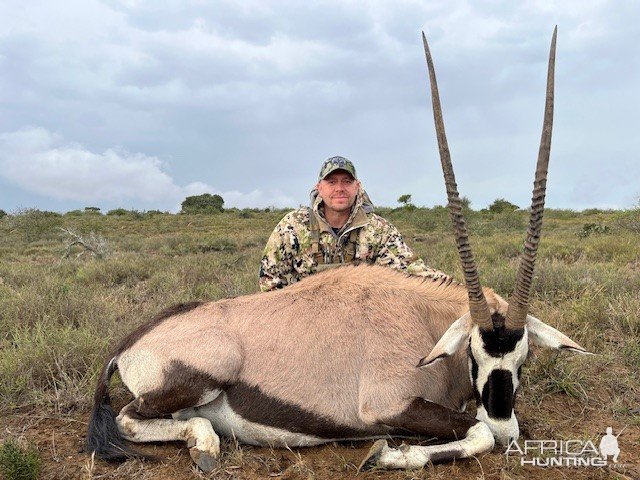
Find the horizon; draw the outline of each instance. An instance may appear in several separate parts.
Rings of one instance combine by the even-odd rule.
[[[223,207],[223,211],[214,213],[171,211],[151,208],[147,210],[128,209],[121,207],[117,207],[105,210],[95,206],[87,206],[66,211],[54,210],[43,210],[36,207],[28,207],[20,206],[13,210],[9,211],[0,208],[0,212],[4,212],[8,216],[18,216],[31,212],[52,213],[62,215],[70,214],[112,216],[110,215],[146,214],[150,213],[168,215],[215,215],[226,212],[235,211],[251,211],[266,212],[289,211],[304,207],[304,204],[297,207],[291,206],[241,207]],[[583,209],[557,208],[545,206],[544,211],[550,212],[564,211],[578,213],[614,213],[640,209],[640,202],[627,208],[606,208],[588,207]],[[448,209],[447,205],[435,205],[429,206],[412,204],[412,208],[404,205],[389,206],[385,205],[374,205],[374,211],[383,210],[397,210],[406,209],[407,211],[420,210]],[[486,212],[496,214],[509,213],[513,211],[491,212],[489,209],[490,205],[482,208],[474,208],[472,204],[468,209],[473,212],[480,213]],[[518,206],[518,210],[512,210],[520,213],[528,211],[530,207],[523,208]],[[122,210],[123,213],[110,213]]]

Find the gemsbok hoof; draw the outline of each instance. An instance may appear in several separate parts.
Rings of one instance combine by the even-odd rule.
[[[378,461],[384,449],[388,447],[387,441],[383,439],[379,439],[374,443],[365,457],[358,468],[358,473],[365,472],[373,469],[378,466]]]
[[[218,464],[217,458],[206,452],[198,449],[195,446],[190,449],[190,455],[192,459],[201,470],[206,473],[210,472],[216,468]]]

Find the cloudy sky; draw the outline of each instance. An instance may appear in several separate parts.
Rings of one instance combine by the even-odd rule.
[[[559,28],[556,79],[556,107],[547,205],[558,208],[631,207],[640,195],[640,71],[640,2],[585,0],[529,1],[310,1],[106,0],[23,1],[3,0],[0,4],[0,208],[9,211],[26,207],[63,211],[88,206],[175,210],[188,194],[221,193],[227,206],[252,207],[304,205],[323,159],[339,154],[354,160],[362,182],[376,205],[394,206],[400,194],[411,193],[417,205],[444,204],[445,193],[439,165],[420,32],[424,30],[430,42],[438,75],[448,136],[460,191],[479,209],[500,196],[525,207],[529,203],[543,113],[547,54],[554,24]]]

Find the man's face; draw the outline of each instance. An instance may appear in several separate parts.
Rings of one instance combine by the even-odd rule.
[[[359,187],[359,182],[353,178],[351,174],[342,170],[336,170],[319,182],[316,187],[324,203],[325,208],[325,212],[330,211],[338,213],[349,211],[354,204]]]

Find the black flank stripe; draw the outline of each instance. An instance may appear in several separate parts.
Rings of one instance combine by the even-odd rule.
[[[370,436],[371,432],[338,424],[328,418],[306,410],[297,405],[289,403],[263,393],[258,386],[252,386],[242,383],[231,385],[226,391],[227,397],[230,406],[236,413],[247,420],[264,425],[283,429],[290,432],[313,435],[323,438],[354,438],[366,436]]]

